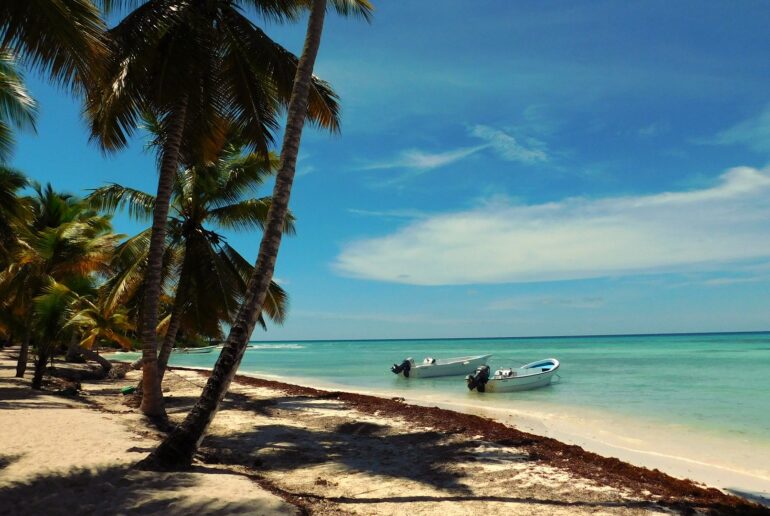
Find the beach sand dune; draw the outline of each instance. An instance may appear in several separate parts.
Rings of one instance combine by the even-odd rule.
[[[0,369],[0,425],[6,432],[0,443],[0,509],[7,514],[105,513],[178,514],[476,514],[505,511],[510,514],[654,514],[691,513],[694,508],[726,514],[740,512],[761,514],[764,510],[723,494],[610,459],[605,459],[545,438],[537,438],[483,418],[424,407],[411,407],[398,401],[346,393],[333,393],[241,377],[233,385],[191,471],[161,474],[135,471],[129,467],[154,446],[163,435],[150,428],[118,392],[122,386],[135,384],[139,377],[135,371],[122,380],[108,380],[83,384],[84,393],[76,398],[30,393],[26,380],[16,380],[7,360]],[[206,373],[176,369],[167,373],[168,409],[171,419],[180,422],[200,392]]]

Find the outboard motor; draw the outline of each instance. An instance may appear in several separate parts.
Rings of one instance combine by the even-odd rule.
[[[475,389],[479,392],[485,392],[485,386],[489,379],[490,373],[490,369],[488,365],[482,365],[477,368],[474,374],[466,376],[467,385],[470,391],[471,390]]]
[[[391,371],[395,374],[399,374],[403,372],[404,376],[408,378],[412,363],[411,359],[407,358],[399,365],[395,364],[391,367]]]

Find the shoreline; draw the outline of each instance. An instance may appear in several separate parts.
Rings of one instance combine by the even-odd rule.
[[[44,392],[29,391],[28,379],[12,379],[13,367],[6,361],[0,364],[0,409],[0,423],[16,430],[0,443],[0,486],[0,505],[40,513],[54,498],[61,514],[88,507],[99,513],[123,510],[140,513],[169,509],[174,513],[209,512],[252,513],[258,505],[264,514],[415,514],[451,516],[504,511],[539,515],[606,514],[638,515],[682,513],[766,515],[770,511],[736,496],[607,457],[550,438],[531,434],[485,417],[365,394],[322,390],[238,374],[189,471],[157,475],[134,471],[130,466],[151,450],[164,436],[135,410],[136,397],[120,395],[123,387],[136,385],[141,373],[129,370],[125,378],[84,381],[77,394],[64,395],[55,393],[70,383],[51,377]],[[172,424],[181,422],[196,401],[209,371],[171,368],[166,376],[166,408]],[[58,365],[59,369],[83,370],[82,366]]]
[[[770,508],[770,465],[755,449],[752,443],[738,443],[727,438],[698,435],[696,440],[689,439],[686,432],[682,435],[673,435],[664,428],[626,418],[594,419],[591,410],[586,418],[584,414],[577,416],[575,411],[565,414],[554,414],[563,407],[553,406],[548,410],[533,408],[529,402],[525,410],[495,405],[480,406],[458,401],[449,401],[439,396],[421,395],[412,390],[404,391],[359,388],[308,378],[287,384],[285,377],[266,373],[239,372],[237,376],[272,382],[284,385],[331,392],[339,392],[384,398],[403,398],[405,403],[423,407],[436,407],[447,410],[486,418],[508,425],[525,432],[583,448],[604,457],[613,457],[636,466],[660,470],[676,478],[688,479],[700,484],[744,497]],[[211,368],[201,367],[174,367],[173,369],[206,372]],[[730,446],[732,462],[726,464],[724,446]]]

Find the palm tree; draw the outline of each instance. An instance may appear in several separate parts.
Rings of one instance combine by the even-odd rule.
[[[14,144],[13,129],[35,128],[36,104],[26,89],[21,75],[17,69],[15,60],[12,54],[0,48],[0,163],[7,162]]]
[[[139,332],[142,344],[143,364],[143,384],[142,413],[152,417],[165,417],[157,365],[156,330],[167,219],[174,178],[180,163],[198,163],[211,161],[230,124],[237,127],[248,144],[265,155],[278,125],[277,112],[288,103],[292,77],[297,65],[294,55],[272,41],[243,14],[238,4],[253,7],[258,13],[280,20],[294,18],[306,0],[160,0],[113,2],[104,0],[103,4],[139,5],[118,25],[109,31],[110,55],[105,76],[91,91],[87,105],[93,136],[107,150],[116,150],[125,146],[143,114],[148,112],[157,118],[162,129],[159,157],[160,173],[155,200]],[[311,120],[325,127],[337,130],[337,98],[325,82],[312,80],[311,110],[306,112]]]
[[[42,295],[44,289],[55,283],[61,284],[76,292],[84,292],[83,282],[90,284],[93,274],[105,274],[109,272],[112,254],[119,236],[112,234],[109,219],[98,215],[81,201],[71,196],[54,192],[49,184],[45,189],[35,184],[36,198],[28,200],[31,214],[28,223],[16,226],[19,240],[6,267],[0,273],[0,308],[22,321],[26,329],[17,366],[17,376],[22,377],[26,367],[29,342],[35,336],[32,330],[35,325],[37,298]],[[47,348],[44,342],[42,350],[45,355]],[[36,339],[39,347],[41,339]]]
[[[228,338],[198,401],[186,418],[152,453],[137,465],[142,468],[162,470],[189,466],[196,450],[210,424],[236,373],[261,308],[264,303],[272,277],[279,248],[294,177],[301,135],[306,115],[314,65],[319,48],[327,4],[327,0],[312,0],[312,4],[303,51],[298,65],[291,96],[279,167],[270,208],[254,271],[250,279],[244,301],[231,328]],[[335,0],[335,5],[344,13],[354,11],[367,18],[372,8],[367,0]]]
[[[74,328],[81,333],[81,341],[74,340],[76,352],[96,361],[101,365],[105,375],[112,367],[112,363],[92,351],[95,345],[101,342],[109,342],[117,344],[127,351],[132,349],[132,340],[125,334],[134,330],[134,326],[125,307],[119,306],[109,306],[101,300],[94,302],[86,296],[80,296],[70,304],[70,311],[65,327]]]
[[[209,225],[225,229],[250,230],[263,228],[271,202],[270,198],[249,198],[273,173],[277,160],[273,157],[267,161],[256,153],[243,153],[244,146],[239,137],[233,135],[226,139],[215,161],[179,170],[175,179],[170,206],[174,213],[169,219],[167,244],[178,262],[177,286],[171,311],[165,325],[165,336],[158,357],[158,367],[161,381],[178,332],[182,328],[191,333],[218,339],[222,338],[221,324],[231,322],[244,293],[253,268],[226,240],[223,235],[209,229]],[[150,219],[155,199],[150,194],[113,184],[95,190],[88,198],[92,206],[111,213],[118,207],[127,207],[130,214],[139,219]],[[113,284],[115,288],[136,293],[137,289],[128,287],[129,282],[135,284],[143,263],[147,261],[147,230],[125,244],[131,255],[131,272]],[[273,322],[282,323],[286,314],[287,297],[281,286],[272,282],[263,311]],[[293,217],[289,215],[283,231],[293,233]],[[264,318],[260,315],[260,324],[265,327]]]

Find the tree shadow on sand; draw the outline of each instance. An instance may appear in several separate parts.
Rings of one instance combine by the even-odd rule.
[[[217,492],[206,493],[207,497],[201,497],[199,488],[194,498],[189,495],[200,483],[200,476],[194,473],[222,473],[221,470],[198,467],[189,472],[175,473],[160,473],[136,471],[125,466],[92,470],[78,470],[60,474],[50,474],[37,477],[25,482],[3,487],[0,491],[0,514],[111,514],[120,513],[143,514],[259,514],[276,513],[276,507],[268,502],[261,503],[259,499],[230,501]]]
[[[479,444],[466,440],[454,440],[445,434],[433,431],[391,432],[388,426],[365,422],[345,422],[329,429],[313,429],[284,425],[271,425],[261,426],[251,431],[227,437],[209,436],[204,442],[206,460],[243,465],[261,472],[272,471],[288,471],[312,464],[337,463],[349,470],[410,480],[454,493],[470,494],[470,488],[461,482],[466,475],[448,467],[455,462],[476,460],[472,451]],[[527,461],[527,455],[507,453],[498,457],[488,456],[486,460]]]

